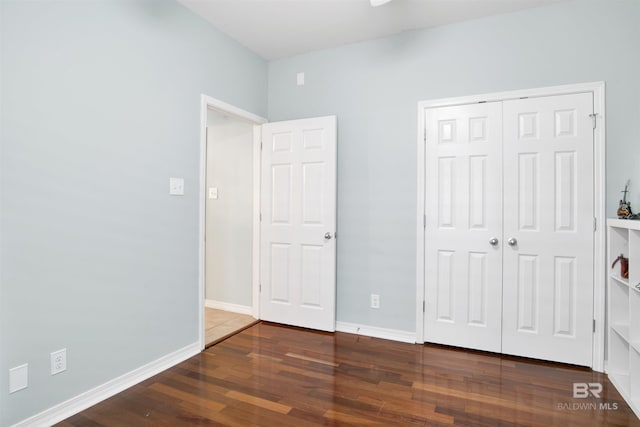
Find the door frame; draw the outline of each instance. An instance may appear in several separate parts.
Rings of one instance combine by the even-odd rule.
[[[202,351],[206,345],[204,324],[205,308],[205,243],[206,229],[205,225],[206,213],[206,165],[207,125],[208,111],[213,110],[240,120],[253,124],[253,204],[252,223],[253,227],[252,250],[252,317],[259,319],[259,286],[260,264],[260,200],[261,154],[260,150],[261,138],[261,125],[267,122],[267,119],[244,110],[209,96],[201,94],[200,121],[200,167],[199,176],[200,182],[199,195],[199,218],[198,241],[199,246],[198,257],[198,334],[200,347]]]
[[[592,93],[597,124],[594,131],[594,214],[597,227],[594,236],[594,264],[593,268],[594,286],[594,303],[593,310],[595,326],[593,341],[592,369],[604,373],[605,331],[605,280],[606,244],[605,179],[606,151],[605,128],[606,124],[605,107],[605,81],[594,82],[520,90],[500,92],[486,94],[428,100],[418,102],[417,133],[417,201],[416,232],[417,236],[416,257],[416,342],[420,344],[424,343],[425,293],[425,205],[426,175],[425,171],[426,153],[426,130],[424,116],[424,109],[429,108],[460,105],[494,101],[503,101],[531,97],[539,97],[583,93]]]

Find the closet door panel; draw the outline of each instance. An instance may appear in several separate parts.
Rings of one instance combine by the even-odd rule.
[[[590,115],[593,111],[592,93],[584,93],[505,101],[503,108],[504,195],[503,320],[502,349],[504,353],[567,363],[590,366],[592,361],[594,207],[593,192],[593,130]]]
[[[497,352],[501,350],[502,201],[501,106],[500,102],[437,108],[425,110],[426,134],[426,205],[427,221],[425,229],[425,292],[426,296],[425,325],[425,341]]]

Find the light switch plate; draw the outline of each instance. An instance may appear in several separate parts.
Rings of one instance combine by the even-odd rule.
[[[299,72],[301,73],[297,73],[297,85],[300,86],[304,86],[305,82],[305,73],[303,72]]]
[[[210,187],[209,190],[208,197],[211,199],[218,199],[218,188],[216,187]]]
[[[170,177],[169,181],[169,194],[172,195],[184,195],[184,179],[182,178]]]
[[[9,393],[13,393],[21,390],[27,388],[28,384],[28,363],[20,366],[13,368],[9,370]]]

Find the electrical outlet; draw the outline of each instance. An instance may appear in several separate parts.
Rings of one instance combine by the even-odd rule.
[[[380,296],[377,294],[371,294],[371,308],[377,309],[380,308]]]
[[[67,366],[67,361],[66,348],[50,353],[51,371],[51,376],[62,372],[66,370]]]

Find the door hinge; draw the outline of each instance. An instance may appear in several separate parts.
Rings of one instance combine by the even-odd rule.
[[[595,334],[596,330],[596,321],[597,320],[593,319],[593,331]]]
[[[262,286],[260,282],[259,285],[259,292],[261,292]]]
[[[427,138],[427,133],[426,126],[424,127],[423,138],[425,144],[426,144]]]
[[[426,305],[426,303],[423,299],[422,310],[423,308],[423,313],[425,312],[426,308],[425,309]]]
[[[596,129],[597,125],[597,113],[593,113],[588,115],[588,116],[592,118],[592,123],[593,129]]]
[[[424,214],[423,217],[423,228],[426,229],[426,214]]]
[[[259,220],[261,223],[262,219],[262,214],[260,211],[259,216]]]
[[[593,231],[596,232],[597,230],[597,219],[595,216],[593,219]]]
[[[260,149],[262,152],[263,147],[263,143],[261,140],[260,145]]]

